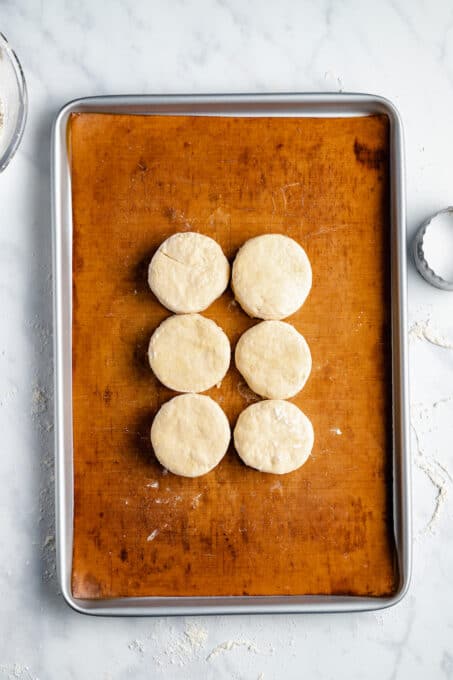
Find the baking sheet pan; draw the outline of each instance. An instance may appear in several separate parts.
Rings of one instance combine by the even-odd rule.
[[[53,158],[53,197],[55,245],[56,403],[58,563],[62,591],[68,602],[79,611],[102,614],[151,614],[259,611],[331,611],[378,608],[394,603],[406,591],[410,569],[410,528],[406,401],[405,290],[405,231],[402,135],[399,118],[392,105],[382,99],[365,95],[244,95],[209,97],[108,97],[80,100],[69,105],[62,110],[55,124]],[[74,518],[73,467],[72,352],[71,338],[72,316],[72,225],[71,178],[67,142],[68,121],[71,114],[83,112],[168,115],[176,116],[271,117],[298,118],[309,117],[332,118],[384,114],[388,118],[390,126],[390,219],[392,332],[393,508],[394,531],[399,583],[391,595],[383,597],[352,597],[345,595],[222,596],[206,597],[134,597],[82,599],[73,597],[71,582],[73,551],[73,522]],[[358,151],[367,162],[367,150]]]

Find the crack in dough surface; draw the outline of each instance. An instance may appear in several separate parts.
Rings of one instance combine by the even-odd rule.
[[[179,232],[166,239],[160,246],[154,255],[149,265],[148,276],[149,286],[162,305],[176,313],[190,313],[203,311],[208,307],[224,292],[228,285],[230,272],[230,267],[227,259],[218,243],[210,237],[194,232]]]

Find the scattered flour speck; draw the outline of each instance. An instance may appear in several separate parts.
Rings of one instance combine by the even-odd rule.
[[[207,662],[224,653],[230,651],[235,648],[241,647],[252,653],[258,654],[259,650],[253,642],[246,640],[228,640],[216,646],[210,653],[206,658]]]
[[[147,540],[149,542],[153,541],[157,536],[159,533],[159,529],[155,529],[148,535]]]
[[[135,651],[141,654],[144,654],[145,650],[144,643],[138,639],[134,639],[136,640],[132,640],[129,644],[128,647],[131,651]]]
[[[424,340],[434,345],[444,349],[453,349],[453,341],[445,336],[443,333],[434,327],[429,317],[426,321],[417,321],[409,328],[409,340]]]
[[[443,507],[446,503],[450,485],[453,479],[449,471],[432,453],[428,453],[429,445],[429,440],[425,442],[425,437],[429,437],[433,427],[433,415],[435,411],[442,404],[449,404],[451,400],[450,396],[435,401],[429,408],[423,404],[411,404],[411,427],[414,434],[416,454],[414,458],[415,465],[424,473],[432,485],[435,493],[433,511],[420,535],[436,532],[437,526],[442,513]]]
[[[38,387],[34,387],[32,394],[32,415],[36,416],[37,415],[43,413],[47,408],[48,398],[44,391]]]
[[[187,638],[192,646],[193,647],[202,647],[206,643],[208,636],[208,630],[204,627],[195,623],[188,623],[184,631],[184,634]]]
[[[154,656],[153,659],[157,666],[161,667],[170,665],[182,667],[195,660],[201,660],[205,657],[202,651],[208,637],[208,633],[207,629],[200,625],[195,623],[188,623],[185,627],[183,634],[174,634],[167,643],[164,650],[159,654]]]
[[[202,492],[193,497],[191,505],[192,508],[195,509],[199,506],[201,496],[204,494]]]
[[[14,401],[18,393],[18,389],[14,386],[13,388],[2,394],[0,400],[0,407],[3,407]]]
[[[39,678],[31,673],[30,668],[26,665],[16,663],[14,664],[0,665],[0,677],[5,678],[5,680],[39,680]]]
[[[175,505],[182,500],[182,497],[178,495],[178,496],[171,497],[165,498],[157,498],[153,501],[157,504],[170,505],[168,504]]]

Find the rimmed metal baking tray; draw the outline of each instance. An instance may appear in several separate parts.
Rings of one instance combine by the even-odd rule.
[[[403,132],[400,116],[392,103],[381,97],[364,94],[303,94],[186,95],[156,96],[131,95],[84,98],[70,102],[61,109],[55,120],[52,137],[52,192],[54,288],[55,426],[57,571],[62,594],[69,605],[79,612],[100,615],[173,615],[243,613],[280,613],[360,611],[384,608],[398,603],[408,590],[411,568],[411,513],[408,414],[407,328],[406,317],[406,230]],[[100,600],[82,600],[74,598],[71,592],[71,572],[73,541],[73,470],[71,333],[72,311],[72,236],[71,178],[67,139],[67,128],[70,114],[83,112],[159,115],[236,116],[348,117],[381,114],[388,116],[390,127],[390,174],[392,381],[393,465],[393,525],[400,582],[395,593],[390,597],[318,596],[147,597]]]

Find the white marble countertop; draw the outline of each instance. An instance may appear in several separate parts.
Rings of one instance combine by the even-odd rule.
[[[31,680],[150,678],[326,679],[453,678],[453,294],[432,289],[409,267],[410,348],[414,502],[414,574],[409,594],[397,607],[377,613],[324,615],[215,617],[162,619],[100,619],[74,614],[58,594],[54,574],[52,384],[51,249],[49,186],[49,143],[52,118],[63,103],[78,96],[115,93],[248,92],[344,90],[382,94],[397,104],[404,122],[407,150],[408,237],[428,214],[453,203],[453,5],[447,0],[384,0],[380,2],[200,0],[120,1],[3,0],[0,4],[0,27],[16,50],[27,74],[30,102],[29,118],[22,146],[9,168],[0,177],[0,431],[3,439],[0,460],[0,678]]]

